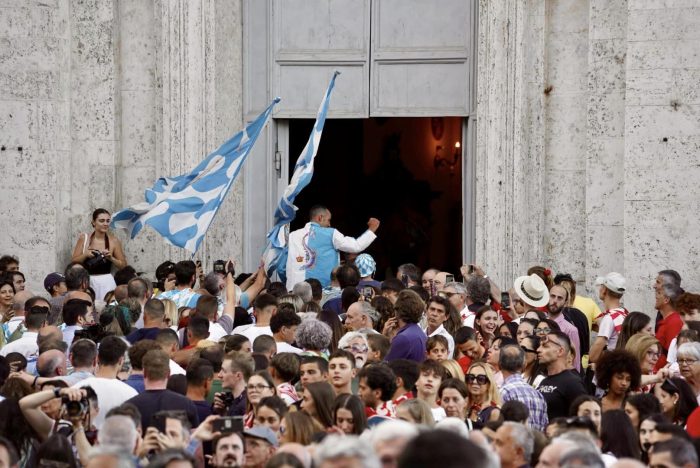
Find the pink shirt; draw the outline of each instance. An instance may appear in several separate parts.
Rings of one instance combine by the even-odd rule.
[[[576,352],[576,356],[574,360],[574,365],[578,372],[581,366],[580,341],[578,333],[578,329],[572,324],[567,321],[561,312],[556,318],[550,315],[549,318],[558,324],[562,332],[567,335],[570,340],[572,345]]]

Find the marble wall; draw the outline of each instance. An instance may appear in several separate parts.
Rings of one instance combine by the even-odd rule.
[[[700,174],[698,150],[700,146],[700,47],[700,6],[696,1],[622,0],[614,3],[600,0],[480,2],[479,92],[477,165],[482,196],[478,201],[478,255],[501,283],[507,283],[538,261],[558,272],[571,272],[587,293],[594,294],[594,277],[616,270],[628,277],[627,307],[651,313],[653,309],[652,281],[659,269],[674,268],[682,274],[686,289],[698,291],[700,286],[697,233],[699,224],[693,215],[700,198],[694,179]],[[542,139],[534,128],[542,128]],[[518,195],[527,200],[525,207]]]

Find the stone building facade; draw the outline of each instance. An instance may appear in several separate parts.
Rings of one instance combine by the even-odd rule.
[[[498,282],[507,283],[533,263],[544,263],[556,271],[569,271],[590,292],[595,275],[617,269],[629,280],[628,308],[650,311],[654,301],[650,286],[657,270],[672,267],[680,271],[688,288],[696,291],[700,282],[696,212],[700,195],[694,179],[700,175],[700,2],[695,0],[479,0],[475,49],[476,66],[474,176],[474,256]],[[1,252],[17,254],[34,290],[48,270],[61,269],[68,261],[78,233],[89,229],[89,213],[98,206],[114,210],[141,201],[142,193],[158,176],[180,174],[244,124],[245,32],[258,26],[245,23],[246,0],[0,0],[0,146],[0,166],[5,182],[0,188]],[[199,254],[206,263],[226,255],[243,258],[245,222],[255,218],[244,212],[246,177],[237,182],[212,225]],[[153,232],[146,231],[125,244],[127,257],[140,270],[151,272],[162,258],[187,259],[187,253],[166,246]]]

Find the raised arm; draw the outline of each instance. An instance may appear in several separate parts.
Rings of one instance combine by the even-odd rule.
[[[370,218],[368,222],[368,230],[363,233],[360,237],[356,238],[345,236],[335,229],[333,235],[333,244],[336,249],[344,252],[355,253],[363,252],[376,238],[376,232],[380,224],[379,220],[375,218]]]

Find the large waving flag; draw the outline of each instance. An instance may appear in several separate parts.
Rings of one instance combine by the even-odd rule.
[[[243,130],[237,134],[208,156],[189,173],[171,178],[159,178],[152,187],[145,190],[145,201],[115,213],[112,218],[112,227],[126,230],[133,239],[147,223],[160,234],[172,245],[186,249],[193,253],[197,250],[212,221],[242,166],[256,140],[270,118],[273,108],[281,99],[275,98],[265,111]]]
[[[275,272],[284,280],[287,254],[287,242],[289,231],[289,224],[295,217],[298,208],[293,204],[296,196],[309,184],[313,175],[314,163],[325,122],[331,94],[334,87],[335,81],[340,72],[335,71],[320,105],[316,121],[306,145],[297,160],[292,177],[281,198],[274,214],[274,225],[267,235],[268,244],[263,255],[263,259],[268,277]]]

